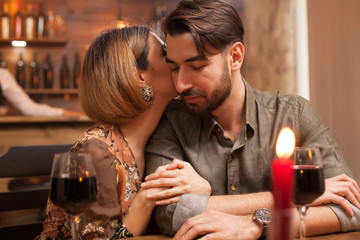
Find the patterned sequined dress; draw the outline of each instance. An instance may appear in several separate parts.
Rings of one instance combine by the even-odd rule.
[[[141,181],[137,165],[128,144],[122,134],[119,128],[112,125],[97,124],[87,130],[75,143],[71,151],[86,151],[90,152],[96,170],[98,193],[97,201],[81,215],[81,229],[83,239],[92,239],[105,236],[109,238],[116,239],[132,236],[122,224],[122,220],[136,194],[140,188]],[[49,200],[48,200],[46,212],[46,218],[43,224],[44,230],[36,239],[40,240],[51,239],[71,239],[71,229],[66,214]]]

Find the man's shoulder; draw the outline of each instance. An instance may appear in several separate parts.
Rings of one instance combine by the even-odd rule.
[[[309,101],[302,97],[298,95],[294,94],[286,94],[284,95],[279,92],[280,91],[268,92],[258,90],[254,90],[255,101],[259,104],[268,108],[278,108],[280,104],[281,105],[297,106],[307,104],[309,103]]]

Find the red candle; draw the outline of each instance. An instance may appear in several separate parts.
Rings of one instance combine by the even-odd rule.
[[[272,223],[268,239],[275,240],[289,240],[293,238],[291,210],[291,204],[293,193],[293,174],[292,161],[289,159],[295,147],[295,138],[292,129],[286,128],[281,131],[277,141],[276,151],[278,158],[273,160],[272,165],[272,181],[274,205],[272,216]]]
[[[275,159],[272,163],[272,170],[273,186],[274,204],[274,208],[282,209],[283,208],[290,208],[293,192],[292,184],[293,180],[293,175],[292,162],[288,159]]]

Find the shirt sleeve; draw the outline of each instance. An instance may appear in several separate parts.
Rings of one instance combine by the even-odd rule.
[[[0,83],[2,91],[4,96],[11,105],[18,110],[24,115],[33,116],[59,116],[63,115],[63,108],[58,108],[51,107],[46,104],[40,104],[33,101],[28,95],[17,83],[15,79],[10,72],[6,69],[0,69]]]
[[[333,177],[344,173],[351,177],[352,177],[351,171],[348,165],[341,155],[338,145],[333,138],[330,133],[329,128],[322,119],[318,112],[316,110],[308,101],[299,99],[299,103],[300,102],[298,110],[299,112],[298,124],[296,124],[299,128],[296,132],[300,133],[296,140],[298,142],[297,145],[302,146],[312,146],[320,148],[322,158],[324,173],[324,177],[327,178]]]
[[[352,173],[346,161],[343,159],[337,144],[330,134],[329,129],[320,116],[311,104],[305,101],[303,106],[299,108],[300,115],[299,127],[300,125],[302,134],[300,137],[301,145],[306,146],[314,146],[319,147],[321,152],[324,172],[324,178],[330,178],[344,173],[352,178]],[[356,231],[360,230],[360,210],[351,204],[352,208],[354,212],[354,216],[350,217],[341,206],[336,204],[327,204],[334,212],[337,216],[340,222],[342,232],[352,231],[356,230]]]
[[[187,160],[177,136],[169,119],[164,115],[157,128],[157,129],[149,140],[146,149],[146,176],[156,171],[159,166],[170,164],[173,159],[177,159],[187,161]],[[188,218],[200,213],[205,210],[207,203],[207,197],[206,201],[202,196],[194,194],[190,194],[186,195],[183,195],[178,203],[171,204],[166,206],[156,207],[154,213],[154,217],[156,224],[160,229],[163,234],[172,235],[177,231],[186,220]]]
[[[342,232],[355,231],[360,231],[360,210],[349,202],[354,213],[354,215],[352,216],[348,215],[346,211],[340,206],[336,204],[328,204],[328,205],[334,212],[337,216],[339,220],[341,226],[341,230]]]
[[[194,194],[186,194],[181,197],[181,198],[176,207],[174,213],[172,225],[172,231],[177,232],[187,219],[202,213],[205,212],[206,208],[209,198],[210,197],[206,195]]]

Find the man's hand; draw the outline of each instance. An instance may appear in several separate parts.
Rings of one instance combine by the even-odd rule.
[[[157,188],[167,188],[169,189],[152,194],[148,194],[148,199],[152,200],[156,200],[156,205],[165,205],[171,203],[169,200],[187,193],[195,193],[207,195],[211,195],[211,187],[209,183],[197,173],[189,163],[175,159],[171,164],[159,167],[155,173],[149,175],[145,178],[145,182],[141,184],[142,189]]]
[[[346,211],[351,217],[354,214],[349,203],[346,200],[346,199],[350,202],[355,206],[360,209],[360,189],[356,181],[344,174],[342,174],[335,177],[331,178],[325,180],[325,191],[323,195],[322,195],[313,202],[312,205],[319,205],[329,203],[334,203],[339,205],[346,210]]]
[[[253,221],[253,215],[233,215],[219,212],[212,210],[208,210],[208,211],[193,217],[187,220],[174,237],[175,240],[184,240],[193,239],[197,237],[202,240],[209,239],[227,239],[236,240],[253,239],[257,239],[261,236],[262,230],[260,226]]]

